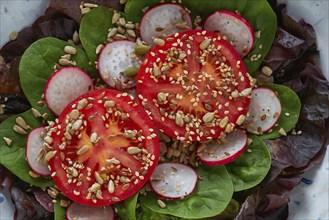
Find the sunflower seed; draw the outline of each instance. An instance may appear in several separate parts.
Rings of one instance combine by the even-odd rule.
[[[12,142],[12,139],[11,139],[7,137],[3,137],[4,140],[8,146],[10,146]]]
[[[88,145],[84,145],[84,146],[80,148],[77,152],[78,155],[81,155],[88,151],[90,148],[90,146]]]
[[[271,68],[267,66],[263,66],[261,70],[263,74],[265,74],[267,76],[271,76],[273,74],[273,70]]]
[[[49,151],[45,156],[45,160],[48,161],[54,157],[56,155],[57,151],[56,150],[54,151]]]
[[[108,191],[109,193],[113,193],[115,188],[114,186],[114,182],[111,180],[109,180],[108,187]]]
[[[80,114],[80,113],[77,109],[74,109],[74,111],[73,109],[69,115],[70,117],[71,118],[75,120],[78,119],[78,118]]]
[[[162,46],[166,43],[165,42],[164,40],[159,38],[155,38],[154,40],[154,44],[157,45]]]
[[[240,125],[245,121],[246,117],[244,115],[240,115],[237,120],[236,123],[238,125]]]
[[[112,16],[112,24],[114,24],[118,22],[120,17],[120,13],[117,12],[113,14],[115,15]]]
[[[25,121],[22,117],[21,118],[20,116],[16,118],[16,123],[21,127],[26,130],[28,129],[28,127]]]
[[[67,200],[65,200],[61,199],[60,202],[60,206],[65,208],[69,206],[70,202]]]
[[[95,8],[99,6],[97,4],[89,3],[84,3],[84,5],[83,3],[84,7]]]
[[[115,102],[111,100],[107,100],[109,101],[105,101],[104,106],[104,107],[109,108],[110,107],[114,107],[115,106]]]
[[[158,199],[157,201],[157,205],[158,204],[160,208],[166,208],[166,205],[162,200]]]
[[[207,112],[203,117],[203,119],[202,117],[203,122],[208,123],[212,122],[214,119],[214,113],[210,112]]]
[[[120,161],[115,158],[110,158],[112,159],[106,159],[105,161],[110,164],[111,163],[116,164],[116,165],[120,164]]]
[[[100,184],[101,186],[104,182],[104,181],[100,174],[97,172],[94,173],[96,182]]]
[[[71,46],[65,46],[64,48],[64,52],[70,54],[74,55],[75,53],[76,55],[76,51],[77,52],[75,47]]]
[[[53,140],[50,136],[46,136],[45,138],[44,136],[44,140],[47,144],[51,144],[53,141]]]
[[[222,128],[226,127],[226,126],[228,122],[228,117],[227,116],[225,117],[220,121],[219,126]]]
[[[41,176],[37,174],[34,172],[35,171],[30,170],[29,171],[29,175],[34,178],[37,178]]]
[[[74,130],[79,130],[83,123],[84,122],[80,119],[77,120],[73,123],[72,128]]]
[[[103,44],[99,44],[96,48],[96,54],[98,55],[104,47],[104,45]]]
[[[121,26],[125,26],[126,24],[126,22],[125,18],[121,17],[120,17],[118,21]]]
[[[96,144],[98,140],[98,136],[96,132],[93,132],[90,137],[90,139],[91,143]]]
[[[61,58],[60,60],[59,58],[59,64],[63,66],[67,66],[71,65],[71,61],[70,60]]]
[[[201,50],[203,50],[207,48],[210,44],[211,43],[211,39],[206,38],[208,39],[203,40],[201,44],[199,46]]]
[[[130,29],[126,31],[128,35],[129,36],[135,38],[136,36],[136,34],[134,30],[130,30]]]
[[[116,28],[113,28],[109,29],[109,32],[107,36],[108,38],[113,37],[116,33],[117,35],[118,29]]]
[[[249,95],[250,95],[252,89],[251,88],[248,88],[244,89],[242,92],[241,90],[241,95],[245,97]]]
[[[20,134],[27,134],[27,132],[21,127],[17,125],[14,125],[13,128],[14,131]]]
[[[81,99],[78,103],[78,105],[77,109],[79,110],[85,107],[88,103],[87,99],[85,98]]]
[[[127,152],[130,154],[137,154],[141,152],[142,150],[140,148],[136,147],[128,147]]]
[[[86,8],[82,8],[81,11],[81,12],[83,15],[87,13],[92,9],[87,7]]]
[[[79,35],[77,31],[75,31],[72,37],[72,39],[75,44],[79,43],[80,40]]]

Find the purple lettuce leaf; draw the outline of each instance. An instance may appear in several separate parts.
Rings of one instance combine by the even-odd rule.
[[[291,190],[300,183],[301,179],[300,174],[307,171],[322,160],[326,152],[329,139],[329,84],[320,69],[316,66],[317,62],[318,52],[316,48],[316,36],[313,28],[303,20],[297,22],[287,15],[285,11],[285,6],[281,5],[275,9],[278,13],[280,27],[278,29],[276,39],[273,44],[272,48],[264,61],[264,65],[269,66],[274,72],[273,76],[275,83],[286,85],[295,91],[299,97],[302,103],[301,115],[295,129],[297,131],[301,131],[301,135],[294,135],[290,133],[285,137],[274,140],[267,140],[265,141],[271,153],[272,159],[272,164],[271,169],[266,178],[260,186],[252,190],[252,194],[245,199],[239,214],[236,219],[287,219],[288,215],[288,198],[284,196],[286,192]]]
[[[48,211],[38,202],[33,194],[26,192],[26,183],[24,183],[20,180],[14,178],[14,177],[4,166],[0,165],[0,190],[6,188],[10,193],[13,203],[15,207],[15,215],[14,213],[15,220],[22,220],[29,219],[42,220],[53,219],[53,214],[48,209]]]
[[[68,1],[58,0],[52,0],[50,3],[49,8],[51,8],[64,14],[78,23],[80,23],[82,16],[80,8],[81,0],[72,0]],[[88,1],[88,3],[94,3],[98,5],[102,5],[106,7],[115,9],[120,10],[122,11],[123,7],[119,0],[90,0],[92,1]]]

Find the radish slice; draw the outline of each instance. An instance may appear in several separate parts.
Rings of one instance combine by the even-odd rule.
[[[198,151],[200,151],[199,156],[200,160],[205,164],[212,166],[221,165],[234,161],[240,154],[242,154],[246,147],[247,146],[248,138],[245,131],[240,129],[237,129],[231,133],[227,134],[225,138],[225,142],[223,143],[218,143],[214,141],[206,144],[206,149],[205,147],[202,151],[199,147]]]
[[[204,24],[204,30],[211,31],[220,35],[224,37],[226,36],[227,40],[230,41],[236,50],[240,55],[242,57],[246,56],[252,48],[254,43],[254,32],[252,26],[242,17],[235,13],[229,11],[221,10],[222,11],[217,11],[210,15],[206,20]]]
[[[76,67],[67,67],[59,70],[54,73],[49,79],[45,87],[44,95],[45,101],[48,107],[54,114],[58,116],[67,105],[72,101],[81,95],[86,93],[93,89],[94,85],[93,80],[87,73],[80,69]]]
[[[118,40],[120,41],[115,41],[107,44],[102,50],[99,56],[98,63],[98,69],[103,81],[111,87],[120,90],[135,87],[136,84],[135,80],[135,76],[125,76],[124,72],[127,68],[139,68],[140,64],[138,59],[134,53],[134,50],[137,43],[125,40]],[[136,74],[137,76],[137,69]]]
[[[171,3],[164,3],[166,4],[161,4],[154,7],[147,11],[144,15],[141,21],[140,26],[140,34],[142,39],[146,44],[150,45],[154,45],[153,40],[155,38],[162,38],[166,36],[180,32],[192,28],[192,20],[188,12],[181,6],[177,4]]]
[[[114,211],[112,207],[113,206],[99,207],[84,206],[74,202],[67,208],[66,215],[66,219],[69,220],[87,220],[91,219],[104,220],[113,220],[114,218]]]
[[[274,91],[268,88],[262,87],[258,87],[260,88],[253,89],[251,93],[251,100],[249,108],[249,115],[244,122],[243,125],[247,130],[249,132],[256,134],[261,134],[270,130],[276,123],[281,114],[282,109],[280,101]]]
[[[190,167],[186,165],[177,163],[162,163],[157,166],[154,171],[151,177],[150,183],[151,187],[155,193],[164,198],[173,199],[179,199],[187,196],[191,194],[194,190],[196,186],[198,178],[196,171]]]
[[[42,137],[42,133],[46,133],[45,127],[44,126],[33,129],[29,134],[26,143],[26,155],[27,161],[32,170],[36,173],[42,176],[49,176],[50,172],[48,167],[46,161],[40,160],[38,159],[40,152],[43,148],[43,145],[44,141]]]

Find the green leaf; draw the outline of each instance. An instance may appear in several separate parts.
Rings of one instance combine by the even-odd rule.
[[[40,39],[32,44],[24,53],[21,59],[19,69],[19,73],[21,86],[28,100],[32,106],[37,109],[42,113],[46,112],[51,115],[52,115],[49,109],[45,106],[41,107],[36,104],[38,101],[42,100],[42,97],[46,83],[49,78],[54,71],[53,67],[59,60],[61,56],[65,54],[64,47],[70,45],[70,44],[64,41],[60,40],[56,38],[49,37]],[[72,60],[76,61],[78,67],[84,70],[90,74],[95,71],[93,69],[89,64],[88,65],[89,61],[84,51],[80,48],[76,47],[77,53],[72,56]]]
[[[258,68],[268,52],[274,39],[277,26],[277,22],[276,15],[266,0],[222,0],[218,1],[210,0],[182,0],[182,5],[190,10],[193,18],[194,17],[199,14],[204,20],[215,11],[220,10],[239,11],[242,17],[244,17],[252,26],[255,31],[260,31],[260,38],[255,38],[254,46],[248,56],[243,59],[250,74],[251,73],[258,69]],[[134,0],[128,0],[125,7],[125,14],[127,14],[127,19],[139,23],[143,15],[142,9],[148,6],[152,7],[159,3],[159,0],[146,0],[142,1]],[[250,57],[260,55],[262,56],[256,61],[251,61]]]
[[[142,196],[140,199],[142,205],[155,212],[162,214],[168,214],[174,216],[185,218],[204,218],[217,215],[223,211],[229,203],[233,194],[233,184],[224,166],[211,167],[207,166],[201,166],[195,169],[199,175],[205,179],[198,181],[195,191],[190,195],[183,199],[179,200],[173,200],[165,201],[166,205],[166,208],[160,208],[157,203],[158,197],[152,192],[148,192],[146,196]]]
[[[113,12],[111,12],[106,8],[101,6],[91,10],[91,11],[84,15],[81,21],[79,33],[80,39],[83,46],[92,64],[94,65],[97,58],[96,49],[98,45],[102,44],[107,41],[107,37],[109,28],[113,27],[112,20]]]
[[[138,194],[137,192],[136,194],[129,198],[124,200],[124,201],[117,203],[113,206],[119,211],[115,214],[119,215],[121,220],[136,220],[136,210]]]
[[[0,143],[0,163],[22,180],[32,185],[41,187],[52,186],[54,185],[53,181],[51,180],[40,177],[38,178],[34,178],[29,175],[30,168],[25,158],[25,146],[26,140],[28,135],[19,134],[13,131],[13,127],[16,123],[15,121],[18,116],[21,116],[31,128],[42,126],[41,120],[35,118],[31,110],[20,114],[9,118],[0,124],[0,132],[1,136]],[[11,138],[12,142],[9,147],[4,141],[3,137]]]
[[[265,139],[275,139],[281,137],[282,135],[278,132],[280,128],[282,128],[287,132],[291,131],[295,126],[298,121],[300,115],[301,107],[301,102],[299,98],[295,92],[289,88],[285,86],[276,84],[267,83],[265,84],[261,84],[265,87],[267,87],[277,92],[282,108],[282,112],[277,122],[278,126],[273,127],[273,130],[269,133],[264,134],[260,136],[260,138]],[[286,116],[285,113],[289,113],[289,116]]]
[[[61,220],[66,219],[66,208],[65,208],[61,206],[60,205],[60,199],[57,199],[57,201],[54,205],[54,220]]]
[[[234,187],[235,191],[240,191],[244,190],[249,189],[257,185],[264,179],[268,172],[271,166],[271,156],[269,150],[265,144],[260,138],[255,135],[250,135],[249,138],[251,138],[252,142],[242,154],[234,161],[230,163],[225,165],[228,172],[232,180]]]
[[[240,209],[240,205],[236,200],[232,199],[224,211],[218,215],[216,219],[234,219],[238,214]]]
[[[137,214],[137,220],[175,220],[180,219],[180,218],[173,216],[161,214],[157,212],[155,212],[142,205],[141,208],[141,212]]]

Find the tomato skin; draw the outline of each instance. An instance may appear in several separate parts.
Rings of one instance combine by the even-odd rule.
[[[160,151],[159,142],[154,124],[141,106],[125,93],[107,89],[99,89],[83,95],[72,102],[65,108],[53,126],[49,130],[48,135],[52,138],[51,151],[56,153],[48,162],[54,181],[57,186],[65,196],[78,203],[89,206],[106,206],[123,200],[138,192],[147,182],[158,162]],[[80,100],[87,100],[87,104]],[[76,116],[77,109],[80,115]],[[108,185],[114,185],[114,192],[113,188]]]
[[[235,127],[239,126],[244,119],[247,113],[250,101],[251,84],[250,77],[244,64],[240,57],[230,43],[211,32],[194,30],[190,30],[167,37],[163,46],[156,45],[147,56],[140,68],[137,78],[137,84],[136,88],[140,102],[143,106],[151,115],[155,122],[157,127],[166,134],[179,140],[191,142],[198,141],[204,141],[219,138],[233,131]],[[224,65],[223,69],[220,64]]]

